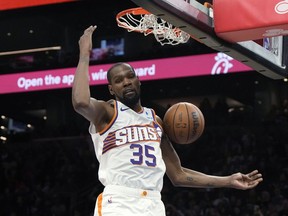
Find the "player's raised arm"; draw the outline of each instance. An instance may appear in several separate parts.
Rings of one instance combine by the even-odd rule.
[[[72,103],[75,110],[81,114],[85,114],[86,110],[92,109],[92,105],[90,99],[91,95],[90,97],[89,76],[89,68],[90,54],[92,47],[92,35],[94,31],[96,28],[96,26],[91,26],[85,30],[83,35],[80,37],[79,42],[79,59],[76,71],[74,77],[74,79],[72,87]]]
[[[97,26],[91,26],[86,29],[82,35],[79,40],[79,59],[73,82],[72,89],[72,103],[75,110],[77,112],[96,125],[100,122],[102,117],[106,114],[106,107],[109,106],[106,102],[100,101],[95,99],[91,97],[90,92],[89,79],[89,68],[90,54],[92,47],[92,36]]]

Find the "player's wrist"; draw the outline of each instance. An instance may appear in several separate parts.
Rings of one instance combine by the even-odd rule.
[[[80,55],[79,60],[79,62],[88,63],[89,63],[90,59],[90,56],[88,55]]]
[[[220,177],[221,176],[217,177],[220,181],[218,181],[217,187],[228,188],[233,188],[232,180],[231,176],[224,176]]]

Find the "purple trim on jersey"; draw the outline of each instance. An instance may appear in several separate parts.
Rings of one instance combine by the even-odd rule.
[[[103,154],[112,148],[117,147],[115,141],[116,140],[115,136],[115,132],[113,132],[109,134],[103,142],[104,143],[102,153]]]
[[[153,115],[152,115],[154,120],[157,125],[161,128],[162,132],[164,131],[161,124],[157,121],[156,114],[154,110],[153,109],[149,109],[151,110]]]
[[[153,109],[149,109],[151,110],[154,121],[158,122],[157,121],[155,111]]]

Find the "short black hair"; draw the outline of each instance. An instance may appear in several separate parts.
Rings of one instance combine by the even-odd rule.
[[[109,68],[107,72],[107,79],[110,85],[112,80],[111,79],[111,71],[115,68],[121,65],[125,65],[123,64],[130,66],[133,72],[135,73],[134,68],[129,64],[125,62],[120,62],[116,63]]]

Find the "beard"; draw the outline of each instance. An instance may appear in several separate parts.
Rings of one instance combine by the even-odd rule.
[[[124,95],[124,96],[119,98],[119,101],[126,105],[126,106],[131,107],[132,107],[138,103],[140,99],[140,93],[134,92],[136,93],[132,96],[128,96]]]

